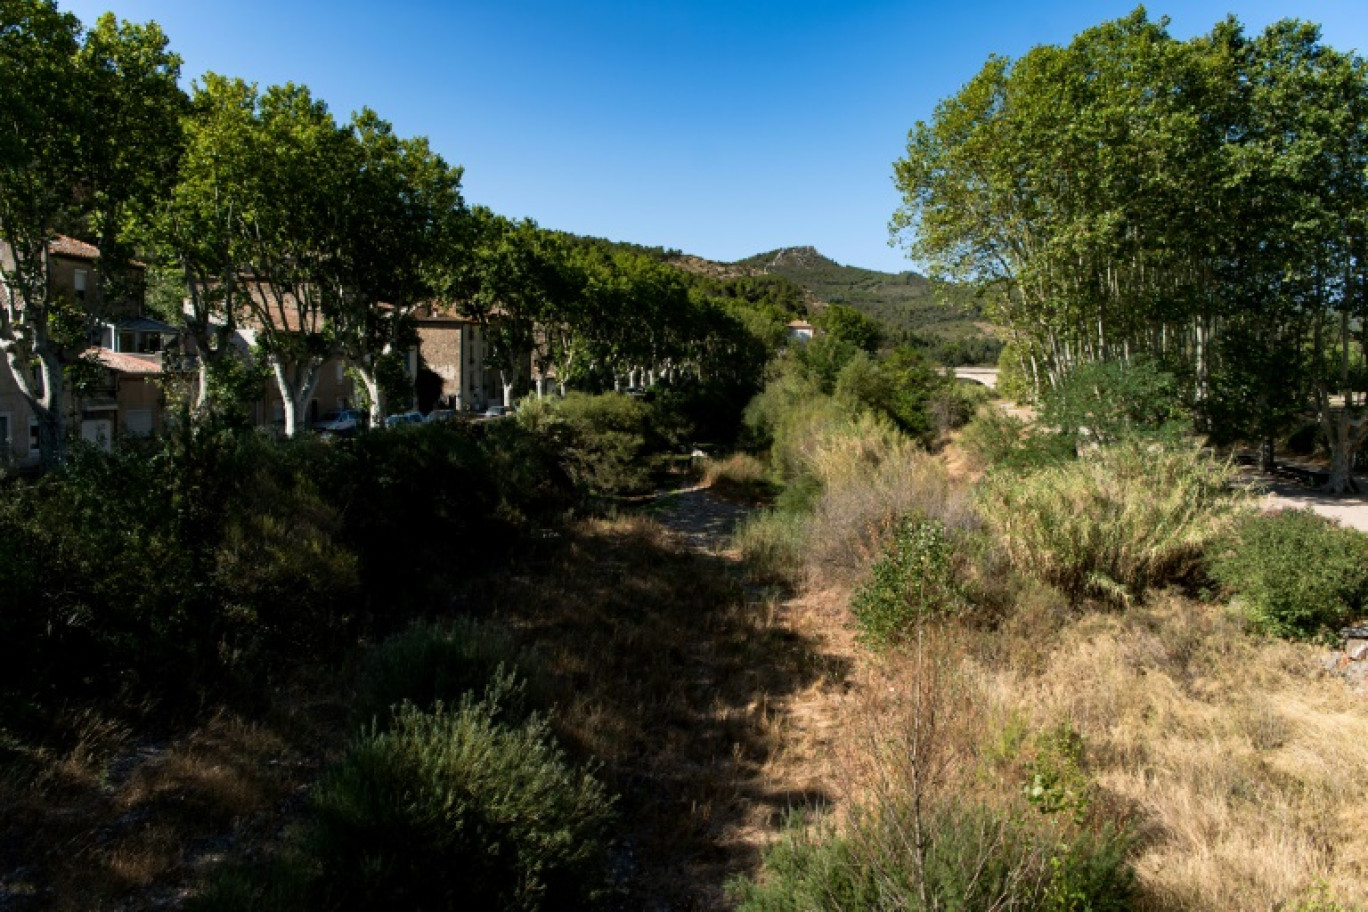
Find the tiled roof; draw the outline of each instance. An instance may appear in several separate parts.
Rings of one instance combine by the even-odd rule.
[[[813,328],[812,324],[806,321],[794,319],[787,324],[788,328],[799,329],[811,329]]]
[[[93,245],[65,235],[56,235],[49,243],[49,253],[77,259],[94,260],[99,258],[99,249]],[[131,266],[142,269],[146,269],[146,263],[131,259],[126,262]]]
[[[423,304],[418,307],[415,312],[416,319],[422,323],[443,323],[474,324],[476,321],[460,313],[453,305]]]
[[[159,355],[122,353],[103,348],[90,349],[86,354],[93,354],[96,360],[105,367],[118,373],[147,376],[158,375],[162,373],[161,359]]]
[[[95,246],[64,235],[57,235],[49,243],[49,253],[75,258],[93,260],[99,258],[99,250]]]

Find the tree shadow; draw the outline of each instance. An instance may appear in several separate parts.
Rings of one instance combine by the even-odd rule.
[[[654,522],[639,517],[585,524],[561,540],[557,551],[515,567],[490,595],[497,611],[534,655],[557,693],[556,726],[578,754],[602,761],[604,778],[620,793],[622,908],[713,908],[724,904],[724,882],[735,874],[753,872],[759,861],[754,841],[743,838],[748,828],[777,825],[792,808],[829,804],[831,795],[799,785],[765,780],[765,768],[783,747],[791,697],[814,686],[841,687],[850,672],[848,660],[825,651],[821,643],[772,622],[773,611],[746,595],[735,564],[715,555],[686,551]]]
[[[1263,506],[1268,509],[1290,508],[1295,509],[1310,509],[1320,515],[1337,520],[1347,526],[1368,532],[1368,494],[1347,494],[1333,495],[1283,475],[1276,475],[1248,467],[1242,474],[1242,481],[1260,494]],[[1368,490],[1368,485],[1362,477],[1357,479],[1362,490]]]

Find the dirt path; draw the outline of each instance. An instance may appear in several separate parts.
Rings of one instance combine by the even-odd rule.
[[[766,663],[774,668],[754,668],[748,674],[757,682],[748,708],[768,742],[767,749],[753,757],[758,763],[738,765],[736,792],[750,796],[747,810],[735,816],[717,842],[734,860],[732,869],[750,873],[763,848],[775,839],[791,811],[836,807],[844,801],[845,785],[839,746],[864,673],[860,652],[847,621],[848,591],[802,587],[796,593],[748,581],[744,584],[747,606],[760,628],[788,643],[803,644],[804,657],[800,664],[816,670],[783,689],[763,685],[790,657],[771,656]],[[731,532],[755,507],[716,498],[707,489],[694,488],[663,495],[652,512],[673,538],[735,573],[743,572],[739,554],[729,547]],[[705,908],[730,908],[715,895]]]
[[[1309,508],[1318,514],[1339,521],[1345,526],[1368,532],[1368,494],[1332,496],[1288,480],[1260,472],[1252,472],[1247,475],[1266,492],[1261,499],[1263,509],[1278,509],[1285,508],[1302,509]],[[1365,479],[1359,479],[1360,485],[1364,485]]]
[[[749,505],[718,499],[705,487],[692,487],[662,494],[654,502],[653,511],[660,523],[695,550],[714,554],[727,550],[732,533],[737,525],[756,508]]]

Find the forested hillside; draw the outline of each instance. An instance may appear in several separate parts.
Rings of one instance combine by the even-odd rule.
[[[810,246],[776,249],[741,260],[735,266],[791,280],[825,303],[849,305],[880,323],[888,339],[927,348],[936,360],[945,364],[995,363],[1001,346],[987,321],[981,303],[973,294],[952,284],[934,282],[913,271],[891,274],[837,263]]]

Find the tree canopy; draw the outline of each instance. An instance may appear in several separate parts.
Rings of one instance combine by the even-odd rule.
[[[1269,433],[1301,405],[1313,403],[1335,456],[1334,488],[1349,485],[1348,464],[1368,429],[1363,361],[1363,217],[1368,199],[1368,77],[1362,58],[1326,47],[1312,24],[1284,20],[1251,37],[1232,17],[1191,41],[1178,41],[1142,10],[1085,31],[1066,46],[1041,46],[1016,60],[993,56],[971,81],[913,128],[893,174],[903,200],[890,228],[936,276],[974,283],[991,301],[991,316],[1009,332],[1011,354],[1037,391],[1059,385],[1079,364],[1147,357],[1182,380],[1200,425],[1226,424],[1228,432]]]

